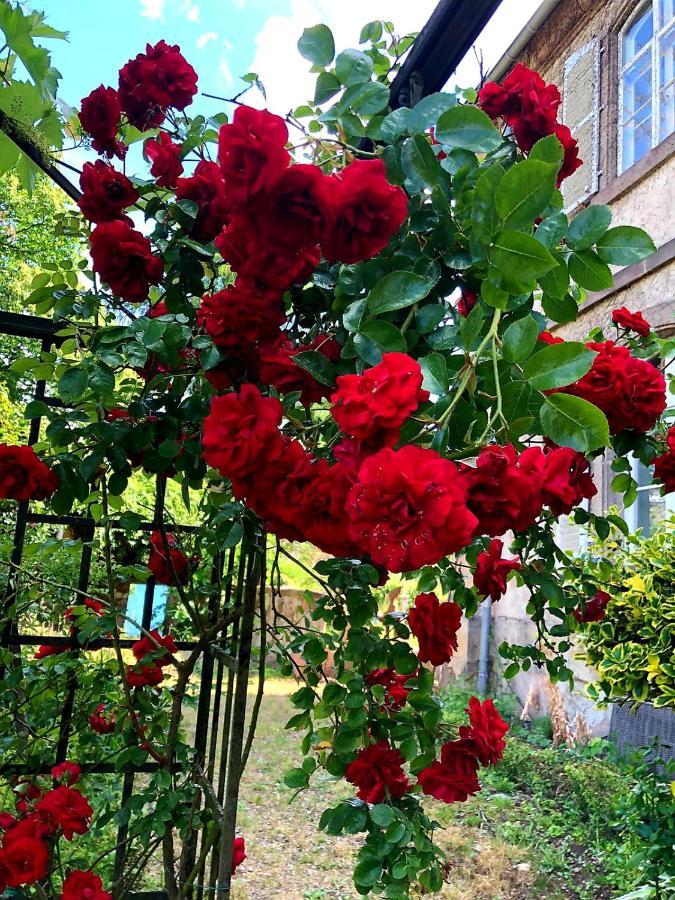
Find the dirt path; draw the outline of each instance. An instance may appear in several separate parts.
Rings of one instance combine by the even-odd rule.
[[[234,900],[355,900],[358,896],[351,883],[352,855],[361,843],[360,837],[338,838],[322,835],[317,826],[322,810],[353,792],[346,782],[312,779],[313,786],[289,805],[293,792],[283,784],[283,773],[301,762],[298,733],[283,729],[293,710],[287,696],[297,688],[292,680],[272,679],[267,682],[256,738],[242,785],[238,830],[245,835],[248,857],[235,879]],[[480,820],[475,827],[447,825],[439,835],[439,842],[454,865],[449,884],[439,896],[448,900],[533,900],[542,896],[540,887],[534,887],[534,875],[520,851],[488,837],[481,832]],[[447,822],[448,807],[438,809],[439,820]]]

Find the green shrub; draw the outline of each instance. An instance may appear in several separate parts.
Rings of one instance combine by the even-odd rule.
[[[630,537],[626,546],[610,541],[593,548],[591,556],[577,562],[573,581],[588,595],[598,589],[606,590],[612,597],[603,620],[586,626],[583,638],[586,659],[598,672],[599,678],[589,689],[589,695],[601,704],[619,700],[648,701],[657,707],[675,707],[675,661],[673,657],[675,642],[675,521],[671,521],[660,531],[648,538]]]

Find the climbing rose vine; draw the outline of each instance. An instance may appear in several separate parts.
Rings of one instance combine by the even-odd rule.
[[[309,622],[260,623],[284,667],[304,682],[291,699],[297,710],[287,727],[302,732],[302,763],[286,775],[287,786],[303,791],[320,770],[353,785],[353,797],[325,811],[317,825],[329,834],[364,833],[354,873],[357,891],[395,898],[440,890],[446,869],[424,798],[460,803],[479,790],[481,769],[499,763],[508,729],[490,700],[471,699],[462,721],[446,721],[434,689],[434,668],[452,660],[463,621],[485,597],[498,603],[511,579],[523,588],[538,638],[532,646],[501,646],[508,677],[535,664],[556,680],[571,680],[566,660],[574,631],[606,614],[603,595],[583,596],[564,584],[569,559],[556,542],[556,523],[563,514],[603,535],[623,520],[589,513],[584,505],[597,494],[592,461],[613,450],[616,490],[634,491],[628,454],[652,464],[665,490],[673,490],[673,432],[665,433],[666,382],[660,365],[668,350],[637,311],[617,309],[607,330],[571,342],[552,332],[575,319],[587,292],[612,286],[611,266],[638,262],[655,249],[647,234],[626,224],[612,227],[610,209],[593,205],[569,220],[559,188],[582,163],[574,137],[558,120],[560,92],[519,63],[501,84],[427,96],[412,109],[388,107],[397,46],[388,25],[376,22],[363,29],[360,48],[338,53],[325,25],[306,30],[298,44],[317,76],[315,97],[285,117],[234,98],[209,117],[187,113],[198,93],[197,74],[177,48],[161,41],[121,67],[117,88],[101,85],[81,102],[80,124],[99,160],[84,165],[79,204],[92,261],[90,280],[36,287],[32,300],[64,326],[56,353],[20,363],[51,375],[64,406],[33,404],[27,415],[47,418],[46,438],[34,449],[0,445],[0,497],[49,501],[57,514],[86,507],[103,527],[99,546],[108,564],[109,595],[69,609],[70,644],[41,647],[30,665],[39,680],[59,665],[84,666],[98,636],[119,635],[113,586],[149,574],[178,595],[176,634],[152,629],[106,667],[106,685],[116,672],[119,692],[97,694],[77,713],[100,756],[157,761],[168,777],[151,779],[144,802],[165,811],[181,836],[196,794],[200,762],[182,740],[175,716],[197,657],[181,658],[177,640],[194,631],[205,648],[227,621],[211,602],[210,568],[216,555],[237,545],[293,555],[292,542],[306,541],[323,552],[312,573],[319,593]],[[58,840],[70,841],[88,829],[93,809],[75,786],[75,767],[53,773],[60,786],[20,782],[21,814],[3,816],[0,881],[5,886],[43,884]],[[115,554],[109,526],[136,531],[142,518],[125,510],[125,492],[136,469],[173,484],[198,523],[189,537],[156,521],[135,564]],[[61,897],[110,897],[97,873],[63,870]],[[390,573],[402,573],[415,598],[409,610],[382,612],[378,600]],[[141,178],[122,171],[138,133],[149,169]],[[165,839],[167,825],[148,814],[143,839]],[[241,835],[232,846],[232,872],[247,856]],[[213,836],[213,811],[203,807],[202,827]],[[185,778],[167,775],[177,758],[185,764]]]

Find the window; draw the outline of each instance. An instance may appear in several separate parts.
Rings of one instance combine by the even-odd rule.
[[[631,531],[642,529],[643,536],[649,536],[667,517],[675,512],[675,497],[672,493],[662,496],[661,485],[653,483],[653,469],[634,459],[632,465],[633,476],[637,483],[637,500],[624,511],[624,517]]]
[[[675,0],[659,0],[645,4],[641,4],[622,30],[619,43],[619,112],[618,167],[619,173],[625,171],[675,131]]]
[[[600,95],[600,50],[598,38],[594,38],[575,52],[565,61],[563,79],[563,100],[562,121],[569,127],[579,146],[579,155],[585,164],[563,182],[562,189],[566,211],[571,210],[598,190],[598,162]]]

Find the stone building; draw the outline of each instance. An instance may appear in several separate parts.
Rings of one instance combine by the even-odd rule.
[[[541,73],[545,80],[559,85],[563,99],[562,118],[579,141],[580,155],[586,164],[564,183],[565,208],[571,214],[590,204],[606,204],[613,210],[613,223],[641,226],[652,235],[658,250],[647,260],[616,271],[614,288],[586,296],[579,321],[551,329],[566,339],[581,339],[592,327],[601,326],[611,336],[611,311],[620,306],[642,311],[657,333],[669,337],[675,328],[675,0],[544,0],[537,12],[488,76],[488,80],[502,80],[517,60]],[[533,627],[524,613],[527,592],[514,586],[492,609],[491,662],[497,675],[501,664],[496,648],[501,642],[520,643],[531,642]],[[651,488],[651,472],[636,462],[635,476],[641,486],[637,503],[623,512],[632,530],[641,526],[646,533],[673,508],[673,495],[661,498],[659,488]],[[583,695],[583,686],[591,674],[579,660],[573,660],[578,686],[574,693],[563,695],[570,719],[581,709],[597,734],[607,733],[610,713],[596,709]],[[518,675],[511,683],[521,702],[534,698],[544,712],[548,703],[547,676],[532,671]],[[590,509],[598,514],[617,501],[610,488],[612,475],[606,460],[596,463],[594,475],[598,490]],[[472,674],[477,670],[479,615],[468,626],[459,665]],[[570,550],[583,549],[585,534],[565,519],[559,524],[561,545]]]

